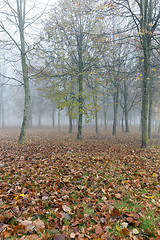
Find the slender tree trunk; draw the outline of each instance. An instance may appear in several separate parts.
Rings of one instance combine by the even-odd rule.
[[[158,133],[160,133],[160,121],[158,124]]]
[[[107,113],[105,106],[104,107],[104,126],[106,131],[107,127],[107,120],[106,111]]]
[[[107,111],[106,108],[106,104],[105,93],[103,90],[103,107],[104,121],[104,126],[106,131],[107,127],[107,123],[106,125],[107,118],[106,115]]]
[[[32,110],[30,108],[29,119],[29,128],[32,128],[33,123],[32,120]]]
[[[4,106],[3,95],[2,97],[2,128],[6,127],[5,126],[5,117],[4,110]]]
[[[95,87],[93,95],[93,99],[95,111],[95,130],[97,134],[98,132],[98,109],[97,111],[98,107],[98,103],[97,105],[98,99],[97,101],[98,96],[97,98],[97,92],[96,87],[95,85],[94,89]]]
[[[79,113],[78,120],[78,128],[77,139],[82,139],[82,127],[83,111],[83,75],[82,71],[83,73],[83,69],[82,52],[82,37],[80,33],[79,39],[77,43],[78,52],[79,60],[79,74],[78,78],[79,90],[79,99],[78,97],[79,106],[78,115]]]
[[[1,91],[0,95],[1,93],[0,100],[0,119],[2,127],[3,128],[4,128],[4,124],[5,120],[4,115],[4,105],[3,92],[3,86],[1,86]]]
[[[149,86],[149,109],[148,124],[148,135],[149,139],[151,136],[151,132],[152,118],[152,102],[153,98],[152,93],[152,80],[150,77]]]
[[[124,111],[123,109],[122,118],[122,132],[124,132]]]
[[[29,82],[28,78],[27,78],[23,81],[25,81],[24,86],[25,84],[25,96],[24,111],[23,120],[21,129],[19,139],[19,144],[23,144],[25,140],[27,127],[28,125],[29,113],[30,97]]]
[[[116,135],[117,121],[118,106],[119,91],[119,89],[118,88],[114,94],[113,93],[114,106],[113,104],[114,110],[113,127],[112,134],[113,135],[115,136]]]
[[[128,88],[125,80],[124,83],[124,108],[125,122],[125,132],[129,132],[128,117]]]
[[[39,117],[38,126],[41,127],[41,111],[39,111]]]
[[[73,116],[69,115],[69,133],[72,133],[73,126],[72,121],[72,117]]]
[[[98,113],[96,109],[95,118],[95,128],[97,134],[98,132]]]
[[[26,60],[25,41],[24,36],[24,32],[25,26],[24,28],[25,20],[25,0],[23,4],[24,4],[23,9],[22,7],[22,1],[17,1],[17,8],[19,25],[19,29],[21,45],[21,58],[22,72],[24,87],[25,96],[24,107],[23,121],[22,124],[18,143],[20,144],[24,143],[26,135],[26,131],[28,126],[29,115],[30,101],[30,90],[29,85],[28,70]]]
[[[59,132],[61,130],[60,117],[60,109],[58,109],[58,126]]]
[[[55,118],[54,120],[55,114],[55,109],[53,104],[52,109],[52,126],[54,129],[55,125]]]
[[[82,127],[83,111],[83,106],[82,97],[83,89],[82,80],[82,76],[79,76],[79,109],[78,124],[78,128],[77,139],[80,139],[81,141],[82,137]]]
[[[145,44],[144,49],[144,69],[143,74],[142,91],[142,113],[141,117],[142,121],[142,148],[148,148],[149,146],[148,128],[148,107],[149,89],[149,82],[150,72],[149,74],[150,62],[149,49],[147,45],[147,42],[146,44],[144,43]]]

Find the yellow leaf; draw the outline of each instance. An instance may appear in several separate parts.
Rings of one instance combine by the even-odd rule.
[[[19,198],[28,198],[28,197],[27,193],[25,196],[25,194],[22,194],[18,195],[14,198],[17,200]]]
[[[156,196],[152,195],[154,196],[144,196],[148,199],[152,199]]]
[[[22,197],[26,196],[24,194],[20,194],[21,198]]]
[[[121,228],[118,226],[116,226],[117,231],[121,231]]]
[[[152,26],[153,26],[153,24],[151,22],[147,25]]]

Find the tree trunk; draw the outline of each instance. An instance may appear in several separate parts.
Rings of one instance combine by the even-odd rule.
[[[78,124],[78,128],[77,139],[80,139],[81,141],[82,137],[82,124],[83,112],[82,114],[83,110],[83,105],[82,98],[83,88],[82,81],[83,79],[81,74],[79,77],[79,109]]]
[[[105,108],[105,105],[104,108],[104,126],[106,131],[107,129],[107,118],[106,114],[107,112]]]
[[[55,121],[54,116],[55,118],[55,113],[54,104],[52,107],[52,126],[54,129],[55,125]]]
[[[17,8],[19,25],[19,29],[21,46],[21,60],[22,72],[24,87],[25,96],[24,107],[23,121],[22,124],[20,134],[18,143],[21,144],[23,144],[25,140],[27,127],[28,127],[29,114],[30,102],[30,95],[29,82],[28,73],[28,69],[26,61],[25,41],[24,36],[24,32],[25,26],[24,28],[25,20],[25,1],[24,4],[24,9],[22,8],[22,4],[21,0],[19,3],[17,0]]]
[[[41,127],[41,110],[39,110],[39,117],[38,126]]]
[[[148,136],[150,139],[151,135],[151,131],[152,117],[152,102],[153,98],[152,93],[152,80],[150,77],[149,86],[149,109],[148,124]]]
[[[160,133],[160,121],[158,124],[158,133]]]
[[[96,109],[95,118],[95,128],[97,134],[98,132],[98,114]]]
[[[114,105],[113,104],[114,110],[113,127],[112,134],[113,135],[115,136],[116,134],[117,120],[118,105],[119,92],[119,87],[113,95]]]
[[[29,112],[30,98],[29,82],[28,78],[27,78],[23,81],[25,81],[24,86],[25,84],[25,96],[24,111],[23,120],[21,129],[19,139],[19,144],[23,144],[25,140],[27,127],[28,127]]]
[[[124,132],[124,111],[123,109],[122,118],[122,132]]]
[[[4,124],[5,120],[4,115],[4,105],[3,92],[3,86],[1,86],[1,94],[0,99],[1,97],[0,106],[0,117],[2,128],[4,128]]]
[[[128,105],[127,107],[128,101],[128,88],[125,80],[124,82],[124,108],[125,122],[125,132],[129,132],[128,117]]]
[[[30,102],[29,115],[29,120],[28,127],[31,128],[32,128],[33,123],[32,119],[33,121],[33,115],[32,117],[33,113],[34,101],[35,96],[33,93],[31,100],[30,98]]]
[[[82,127],[83,111],[83,75],[82,71],[83,73],[83,69],[82,52],[82,37],[80,33],[79,40],[77,41],[77,45],[79,60],[79,74],[78,78],[79,90],[79,96],[78,100],[79,106],[78,115],[79,113],[78,120],[78,128],[77,139],[82,139]]]
[[[149,46],[148,48],[147,43],[148,42],[144,43],[144,49],[143,47],[144,53],[144,69],[143,74],[142,91],[142,113],[141,117],[142,123],[142,148],[148,148],[149,146],[148,129],[148,107],[149,89],[149,79],[150,75],[149,71],[150,65]]]
[[[58,126],[59,132],[61,130],[60,119],[60,109],[58,109]]]
[[[73,130],[72,125],[73,127],[72,122],[72,117],[73,116],[69,115],[69,133],[72,133],[72,128]]]

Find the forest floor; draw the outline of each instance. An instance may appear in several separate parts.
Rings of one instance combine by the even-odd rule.
[[[80,141],[76,140],[76,132],[69,135],[66,130],[59,132],[52,129],[33,129],[28,130],[27,139],[26,143],[21,146],[17,144],[19,130],[10,130],[0,130],[0,239],[19,239],[23,240],[52,239],[57,240],[78,239],[82,240],[87,239],[103,240],[112,239],[160,239],[160,136],[154,134],[151,143],[151,147],[146,150],[140,148],[141,142],[139,133],[118,133],[115,138],[108,132],[101,130],[99,134],[93,133],[94,129],[84,130],[83,135],[83,140]]]

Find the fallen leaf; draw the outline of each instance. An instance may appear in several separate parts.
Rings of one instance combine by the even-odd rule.
[[[54,240],[65,240],[66,237],[65,234],[61,234],[57,235],[54,235]]]
[[[26,232],[31,231],[33,230],[35,226],[32,221],[26,220],[25,220],[21,222],[16,226],[15,226],[14,230],[16,231],[19,231],[24,232],[22,231]]]
[[[117,199],[121,199],[122,197],[122,195],[118,193],[119,194],[115,194],[115,196]]]
[[[7,238],[11,237],[14,232],[13,231],[11,228],[7,227],[8,228],[4,230],[1,234],[1,235],[3,238]]]
[[[95,227],[95,233],[98,234],[102,234],[103,232],[103,230],[100,224],[97,224]]]
[[[123,222],[121,225],[122,228],[127,228],[128,224],[129,223]]]
[[[68,213],[71,213],[71,208],[65,205],[62,205],[63,212],[64,211]]]
[[[45,227],[44,222],[38,218],[39,219],[34,220],[33,223],[35,226],[36,231],[40,233],[42,233],[44,231]]]
[[[74,239],[76,236],[76,235],[73,231],[70,235],[70,238]]]
[[[122,236],[123,235],[125,237],[130,235],[130,231],[126,228],[124,228],[120,230]]]
[[[24,240],[39,240],[40,238],[38,235],[34,234],[31,235],[26,237],[25,236]]]
[[[132,228],[132,233],[135,235],[139,234],[139,233],[138,229],[134,228],[133,230]]]

